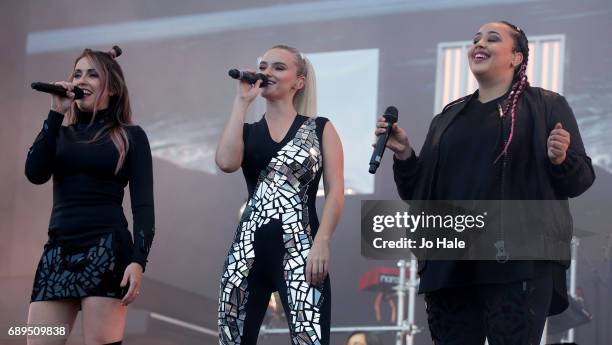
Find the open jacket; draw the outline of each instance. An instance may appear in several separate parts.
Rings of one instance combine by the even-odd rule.
[[[572,111],[564,97],[556,93],[536,87],[527,86],[519,99],[516,110],[516,126],[529,124],[532,129],[532,153],[531,162],[536,162],[528,175],[516,176],[512,173],[520,164],[524,164],[520,157],[510,155],[502,183],[504,187],[504,200],[562,200],[558,207],[550,211],[555,222],[551,226],[556,227],[553,232],[567,249],[569,254],[572,234],[572,220],[567,199],[578,196],[587,190],[593,183],[595,176],[590,159],[586,154],[576,121]],[[441,113],[434,117],[419,155],[413,153],[411,157],[404,161],[394,158],[394,177],[399,195],[403,200],[429,200],[433,199],[440,151],[440,141],[445,132],[473,97],[477,97],[477,92],[455,101],[446,106]],[[547,138],[558,122],[570,133],[570,143],[565,161],[559,165],[553,165],[547,155]],[[419,271],[421,278],[421,292],[445,287],[439,272],[428,275],[427,262],[420,262]],[[452,262],[437,262],[434,266],[452,265]],[[570,261],[560,263],[567,267]],[[508,149],[512,153],[512,143]],[[444,199],[443,195],[437,198]]]

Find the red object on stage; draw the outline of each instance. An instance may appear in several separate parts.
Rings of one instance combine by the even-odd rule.
[[[399,268],[378,266],[364,273],[360,279],[359,284],[360,290],[373,291],[392,291],[393,288],[397,286],[399,279]],[[406,275],[408,275],[409,269],[406,269]]]

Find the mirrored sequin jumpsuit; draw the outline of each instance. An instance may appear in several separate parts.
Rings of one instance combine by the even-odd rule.
[[[275,142],[270,136],[265,119],[244,126],[243,137],[245,146],[242,166],[249,192],[247,205],[236,230],[235,237],[226,259],[220,286],[220,298],[218,312],[219,338],[222,345],[237,344],[246,345],[255,344],[272,292],[278,291],[288,320],[292,344],[329,344],[330,311],[331,299],[329,277],[321,284],[314,286],[305,281],[306,260],[319,224],[315,207],[316,194],[322,173],[322,132],[327,119],[322,117],[312,118],[297,115],[285,137],[281,142]]]

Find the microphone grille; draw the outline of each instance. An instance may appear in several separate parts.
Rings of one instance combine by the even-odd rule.
[[[233,78],[235,79],[239,79],[240,77],[240,71],[237,69],[231,69],[228,71],[228,75]]]
[[[77,99],[82,99],[84,97],[84,93],[82,89],[78,87],[74,87],[73,89],[74,97],[75,101]]]
[[[394,106],[389,106],[385,111],[384,116],[385,118],[389,118],[391,121],[392,122],[396,122],[398,118],[398,109]]]

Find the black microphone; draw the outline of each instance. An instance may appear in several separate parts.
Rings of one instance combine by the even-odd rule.
[[[255,84],[258,79],[262,81],[259,87],[264,87],[268,85],[268,78],[264,74],[260,73],[254,73],[246,71],[241,71],[237,69],[232,69],[228,71],[228,75],[234,79],[245,81],[251,84]]]
[[[40,82],[35,82],[31,84],[31,88],[38,91],[56,95],[60,96],[67,97],[67,92],[68,90],[61,86],[53,84]],[[74,96],[74,100],[84,98],[84,94],[83,90],[75,86],[74,85],[73,90]]]
[[[390,105],[385,111],[383,116],[388,125],[385,130],[385,132],[377,137],[377,142],[371,157],[370,162],[370,166],[369,171],[371,174],[375,174],[379,166],[383,156],[387,141],[391,132],[393,124],[397,122],[398,118],[398,111],[396,107]]]

